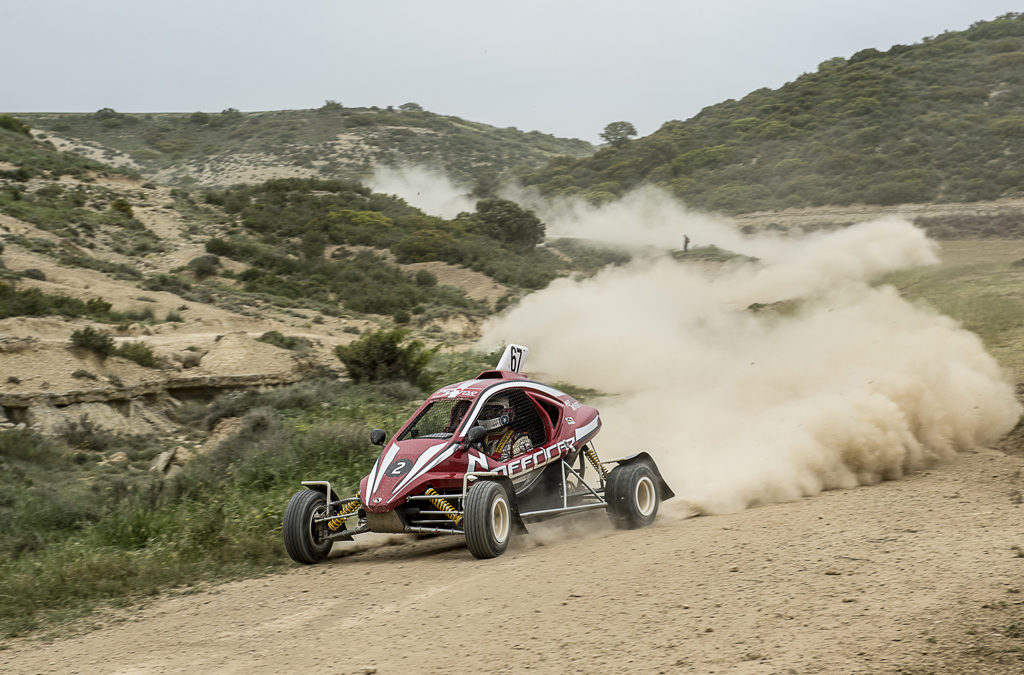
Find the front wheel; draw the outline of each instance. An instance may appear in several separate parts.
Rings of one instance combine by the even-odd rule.
[[[605,497],[607,502],[607,511],[614,525],[622,529],[634,529],[651,525],[657,514],[661,497],[659,493],[658,480],[651,468],[642,462],[616,466],[610,473],[606,483]]]
[[[506,549],[510,539],[512,520],[512,511],[506,489],[499,483],[492,481],[484,481],[478,483],[469,490],[465,498],[464,519],[464,528],[467,546],[472,554],[478,559],[493,558],[502,554]]]
[[[306,564],[315,564],[326,559],[333,543],[326,538],[325,526],[321,523],[315,523],[314,519],[322,517],[327,514],[327,501],[322,493],[309,490],[303,490],[293,495],[284,512],[283,534],[286,551],[295,562]]]

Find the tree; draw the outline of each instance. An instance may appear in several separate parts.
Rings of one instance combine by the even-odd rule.
[[[630,137],[636,136],[638,132],[632,123],[625,121],[618,121],[607,124],[600,136],[600,137],[608,143],[616,147],[621,147],[628,141]]]
[[[404,112],[423,112],[423,108],[420,104],[413,102],[407,102],[399,106],[399,109]]]
[[[479,200],[476,205],[477,217],[488,234],[506,243],[525,250],[531,249],[545,239],[545,225],[532,211],[522,208],[514,202],[498,198]]]

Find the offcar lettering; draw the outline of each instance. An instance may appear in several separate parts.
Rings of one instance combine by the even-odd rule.
[[[575,451],[575,440],[567,439],[538,450],[521,455],[507,464],[493,469],[497,474],[511,476],[538,468]]]

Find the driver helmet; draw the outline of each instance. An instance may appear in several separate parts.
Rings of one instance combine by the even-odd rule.
[[[514,409],[508,396],[497,396],[487,401],[483,407],[479,417],[478,424],[484,427],[489,433],[498,430],[511,424],[514,418]]]

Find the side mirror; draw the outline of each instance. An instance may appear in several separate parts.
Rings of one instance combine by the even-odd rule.
[[[370,438],[370,442],[375,445],[383,446],[386,440],[386,432],[381,429],[375,429],[371,431]]]
[[[469,429],[465,438],[465,445],[479,449],[481,444],[485,439],[487,435],[487,430],[482,426],[477,425]]]

